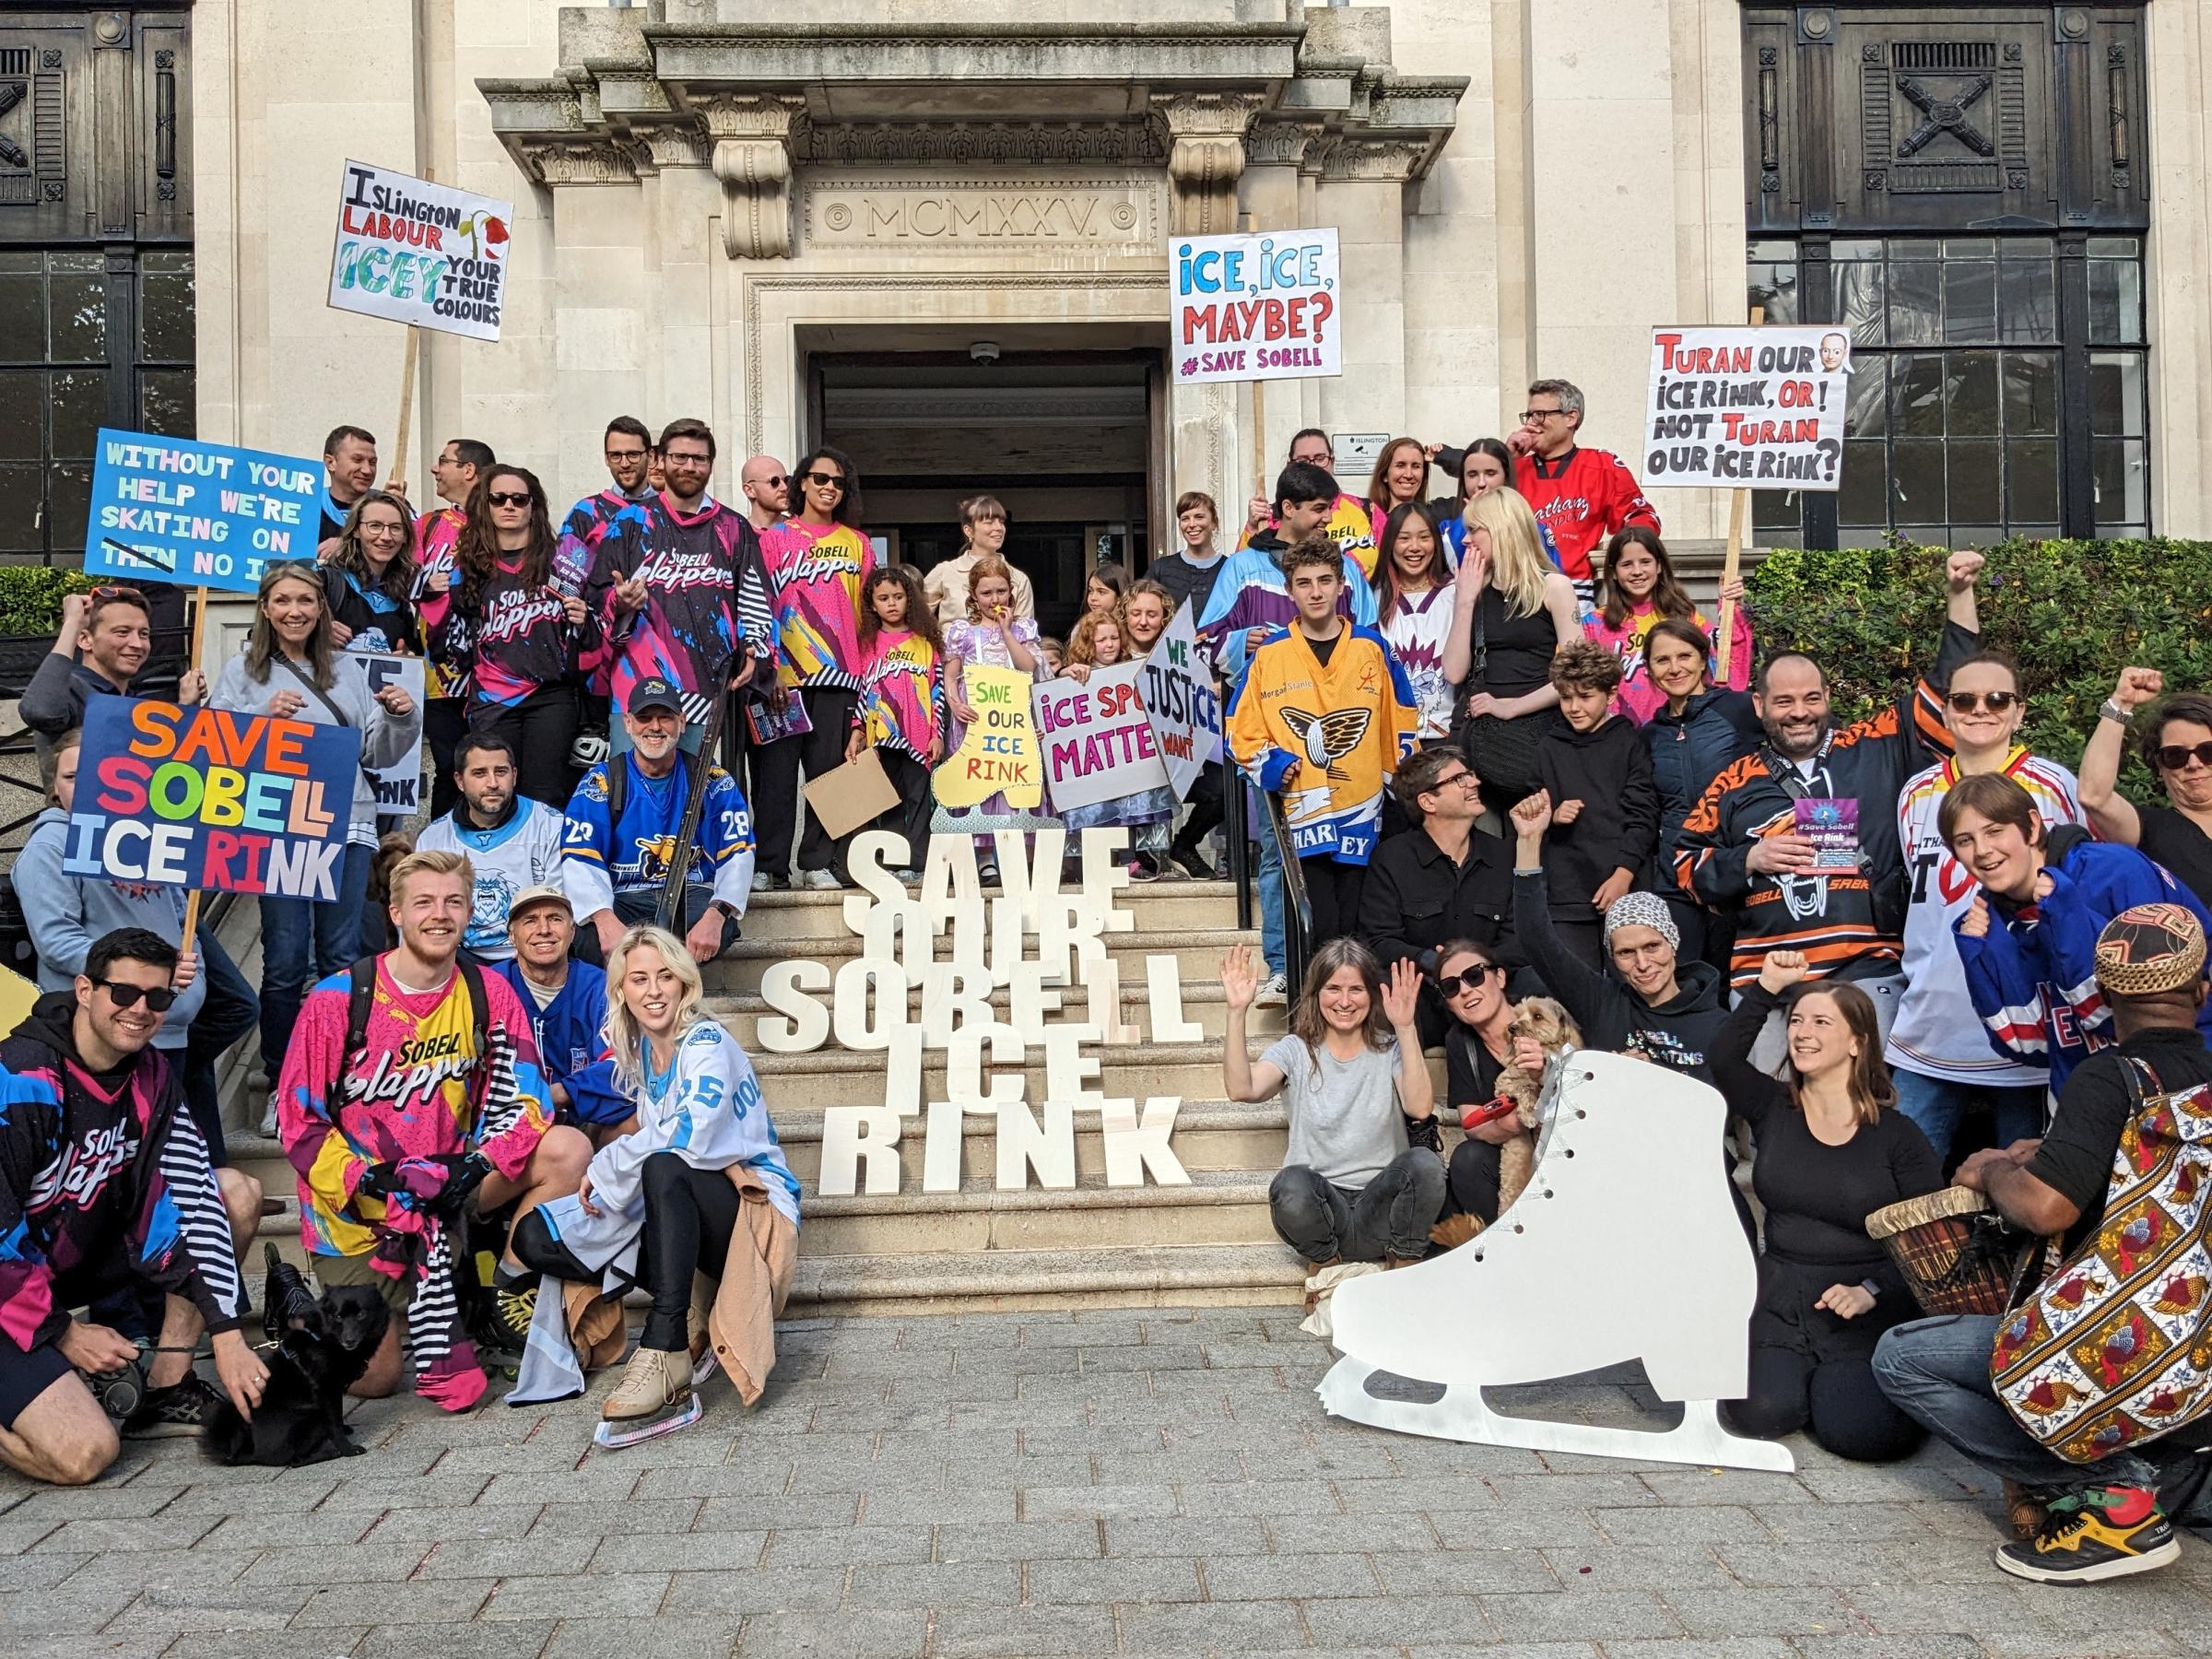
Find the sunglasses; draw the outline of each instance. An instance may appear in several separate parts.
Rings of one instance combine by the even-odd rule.
[[[834,487],[842,489],[847,482],[841,475],[833,475],[816,470],[803,474],[805,483],[818,487]]]
[[[121,599],[144,601],[143,592],[135,587],[114,584],[100,584],[88,589],[88,598],[104,603]]]
[[[2024,700],[2017,691],[1999,690],[1983,693],[1965,692],[1950,692],[1947,700],[1951,712],[1963,715],[1986,708],[1990,712],[2003,713]]]
[[[106,991],[118,1009],[126,1009],[135,1006],[143,996],[150,1011],[163,1013],[171,1009],[182,993],[174,988],[147,988],[129,983],[95,979],[90,982]]]
[[[2212,768],[2212,740],[2190,746],[2177,745],[2163,745],[2155,751],[2155,758],[2159,768],[2166,771],[2180,771],[2193,757],[2200,766]]]
[[[494,491],[488,493],[488,499],[491,505],[498,507],[521,507],[529,505],[534,498],[529,492],[507,492]]]
[[[772,475],[760,481],[765,487],[771,488],[783,488],[789,481],[787,475]]]
[[[1484,963],[1454,974],[1438,974],[1436,983],[1446,997],[1455,996],[1463,991],[1470,993],[1477,991],[1494,974],[1502,977],[1506,970],[1496,964]]]

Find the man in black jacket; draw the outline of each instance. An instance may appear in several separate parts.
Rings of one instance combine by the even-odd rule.
[[[158,1296],[163,1310],[144,1406],[123,1425],[125,1435],[195,1430],[213,1393],[191,1370],[191,1352],[202,1330],[211,1333],[218,1377],[234,1405],[248,1417],[260,1399],[268,1371],[239,1333],[240,1286],[227,1193],[186,1111],[178,1077],[151,1041],[171,1000],[175,948],[145,929],[119,929],[95,941],[73,990],[47,994],[0,1048],[0,1461],[38,1480],[76,1486],[95,1478],[117,1455],[118,1435],[79,1373],[100,1376],[139,1363],[140,1344],[107,1324],[72,1318],[73,1307],[128,1308]]]
[[[1956,1315],[1914,1321],[1885,1333],[1872,1360],[1876,1379],[1895,1405],[1975,1463],[2047,1503],[2048,1518],[2032,1537],[1999,1547],[1994,1563],[2010,1575],[2041,1583],[2088,1583],[2154,1570],[2179,1555],[2167,1507],[2187,1524],[2212,1521],[2201,1477],[2209,1429],[2205,1418],[2087,1465],[2064,1461],[2029,1434],[1994,1393],[1992,1354],[2005,1315]],[[2067,1078],[2046,1136],[1976,1153],[1960,1165],[1953,1181],[1984,1194],[1994,1207],[2028,1233],[2063,1236],[2067,1256],[2098,1230],[2121,1137],[2138,1108],[2146,1066],[2161,1094],[2178,1094],[2212,1081],[2212,1057],[2195,1023],[2206,995],[2205,932],[2183,906],[2160,903],[2126,910],[2105,927],[2097,944],[2095,979],[2112,1010],[2117,1043],[2087,1058]]]
[[[1386,969],[1398,959],[1417,961],[1448,940],[1465,939],[1512,959],[1511,850],[1500,838],[1479,828],[1479,779],[1457,748],[1438,746],[1418,752],[1398,770],[1393,788],[1416,827],[1382,841],[1368,868],[1359,914],[1358,931]],[[1429,981],[1423,981],[1422,1035],[1430,1041],[1450,1024],[1449,1013]]]

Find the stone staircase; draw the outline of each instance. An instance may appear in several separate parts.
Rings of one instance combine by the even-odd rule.
[[[1287,1124],[1280,1102],[1252,1106],[1221,1100],[1219,1042],[1226,1009],[1215,971],[1225,948],[1257,937],[1236,931],[1234,893],[1227,882],[1165,881],[1128,888],[1117,899],[1136,919],[1135,931],[1106,935],[1110,954],[1121,962],[1122,1019],[1137,1030],[1134,1043],[1085,1045],[1100,1074],[1085,1086],[1109,1100],[1181,1097],[1171,1148],[1192,1177],[1189,1186],[1109,1186],[1100,1112],[1075,1113],[1076,1188],[997,1190],[995,1119],[971,1112],[962,1117],[960,1190],[923,1193],[923,1119],[906,1119],[898,1147],[901,1176],[898,1194],[825,1196],[818,1192],[828,1110],[881,1102],[886,1055],[830,1046],[804,1054],[767,1053],[757,1039],[762,975],[776,962],[812,957],[834,970],[860,955],[861,942],[840,920],[844,893],[756,894],[737,948],[708,970],[709,1006],[751,1053],[787,1158],[805,1192],[794,1313],[908,1313],[980,1310],[1295,1302],[1299,1266],[1268,1225],[1266,1186],[1283,1159]],[[1144,959],[1172,952],[1181,971],[1183,1017],[1203,1029],[1200,1041],[1154,1041]],[[296,1187],[277,1147],[256,1134],[232,1135],[233,1158],[288,1204],[267,1231],[297,1240]],[[1041,1048],[1030,1045],[1023,1097],[1034,1110],[1046,1095]],[[1283,1030],[1283,1008],[1255,1008],[1250,1026],[1256,1045]],[[945,1053],[925,1051],[924,1100],[943,1098]],[[1067,992],[1065,1019],[1082,1018],[1083,992]],[[1008,1005],[1003,989],[993,999],[1002,1018]],[[249,1099],[256,1121],[263,1099],[257,1088]]]

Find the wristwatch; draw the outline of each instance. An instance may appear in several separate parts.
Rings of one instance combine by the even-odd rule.
[[[2132,724],[2132,712],[2123,707],[2111,698],[2103,701],[2099,710],[2100,719],[2112,721],[2124,726]]]
[[[740,919],[742,913],[730,901],[717,898],[711,901],[710,908],[720,913],[726,921],[736,921]]]

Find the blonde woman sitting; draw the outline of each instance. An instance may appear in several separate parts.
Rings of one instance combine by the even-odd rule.
[[[527,1268],[572,1284],[562,1298],[541,1295],[513,1404],[528,1404],[581,1392],[584,1360],[607,1361],[620,1352],[619,1295],[641,1286],[653,1303],[637,1347],[604,1409],[599,1442],[615,1445],[695,1422],[701,1413],[694,1391],[721,1360],[748,1405],[758,1399],[773,1358],[772,1320],[787,1294],[796,1247],[799,1188],[785,1161],[748,1058],[730,1033],[703,1012],[700,972],[682,941],[659,927],[632,926],[608,957],[606,1036],[619,1089],[636,1108],[619,1134],[594,1155],[578,1194],[536,1209],[515,1232],[514,1252]],[[720,1282],[709,1306],[698,1276]]]

